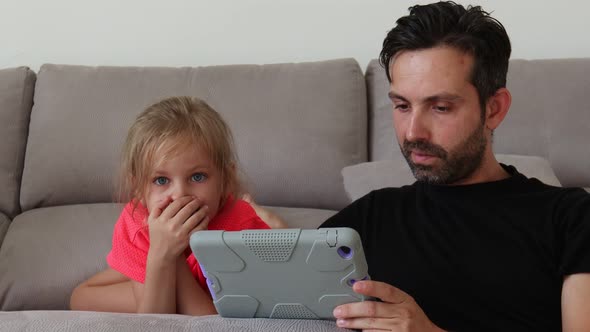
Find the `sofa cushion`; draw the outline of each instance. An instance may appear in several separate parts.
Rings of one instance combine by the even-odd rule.
[[[305,208],[295,208],[283,207],[263,206],[279,216],[287,223],[288,227],[293,228],[313,229],[317,228],[326,220],[338,212],[334,210],[311,209]]]
[[[498,153],[541,156],[548,160],[563,186],[590,187],[590,131],[588,125],[590,121],[590,107],[588,103],[588,91],[590,91],[590,58],[574,59],[511,60],[508,73],[507,85],[512,95],[512,105],[506,117],[494,134],[494,151]],[[384,70],[375,59],[369,63],[366,73],[368,95],[370,135],[369,140],[370,160],[395,160],[400,154],[393,128],[391,103],[387,95],[388,85]]]
[[[354,201],[374,190],[389,187],[399,187],[414,183],[415,179],[405,159],[402,157],[395,160],[387,160],[363,163],[356,165],[345,167],[342,171],[345,189],[350,200]],[[530,178],[536,178],[547,184],[560,187],[560,183],[547,160],[543,158],[535,156],[528,156],[496,154],[496,159],[503,164],[515,166],[519,172]]]
[[[217,315],[197,316],[161,314],[134,314],[70,311],[22,311],[18,312],[0,312],[0,331],[27,331],[34,332],[57,331],[86,331],[117,332],[121,331],[154,332],[182,331],[217,332],[306,332],[310,331],[325,332],[339,332],[350,331],[336,327],[335,321],[320,320],[263,319],[259,318],[251,319],[223,318]]]
[[[495,140],[495,151],[508,154],[525,154],[545,157],[550,163],[563,186],[590,187],[590,106],[587,101],[590,88],[590,58],[578,59],[514,60],[510,62],[507,84],[513,96],[511,109],[503,123],[496,131]]]
[[[1,135],[0,144],[0,180],[2,186],[0,193],[0,211],[13,218],[20,211],[19,202],[19,193],[29,120],[32,105],[35,79],[35,75],[27,66],[18,68],[4,69],[0,70],[0,131]]]
[[[3,241],[6,233],[8,229],[10,222],[10,220],[7,216],[0,212],[0,248],[1,246]]]
[[[383,160],[363,163],[343,168],[342,172],[345,190],[351,202],[352,202],[375,190],[388,187],[400,187],[406,185],[412,184],[415,180],[405,160]]]
[[[113,226],[122,208],[121,204],[107,203],[53,207],[30,210],[19,215],[12,221],[0,250],[0,266],[11,268],[0,269],[0,310],[57,309],[68,309],[70,294],[74,287],[88,277],[106,267],[106,255],[110,249]]]
[[[122,204],[104,203],[40,208],[27,211],[16,217],[10,225],[3,244],[0,248],[0,266],[9,266],[9,269],[0,269],[0,306],[0,310],[17,310],[68,309],[70,293],[75,286],[97,272],[107,267],[105,258],[111,247],[113,227],[122,209]],[[325,220],[336,212],[331,210],[267,207],[285,219],[290,227],[315,228]]]
[[[393,126],[392,103],[388,96],[389,86],[385,72],[377,60],[371,60],[368,65],[365,74],[367,90],[368,119],[369,127],[369,161],[390,160],[394,160],[401,156],[397,147],[397,141]]]
[[[190,95],[202,98],[223,115],[233,130],[241,163],[259,204],[334,209],[343,207],[347,201],[339,171],[345,166],[366,161],[366,97],[363,73],[354,59],[344,59],[309,63],[262,65],[242,65],[184,68],[95,67],[43,65],[39,72],[25,160],[21,199],[23,209],[67,204],[109,202],[113,199],[113,180],[118,164],[120,148],[127,130],[136,115],[147,106],[165,97],[176,95]]]
[[[561,184],[548,160],[542,157],[536,156],[515,155],[509,154],[496,154],[496,159],[503,164],[515,166],[520,173],[530,178],[535,178],[546,184],[554,186],[561,186]]]

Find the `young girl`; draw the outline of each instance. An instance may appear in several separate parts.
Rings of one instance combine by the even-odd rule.
[[[154,104],[139,115],[129,131],[122,153],[121,185],[123,193],[130,198],[114,228],[112,249],[106,258],[110,268],[99,273],[77,287],[72,294],[70,305],[75,310],[164,313],[179,313],[196,315],[215,314],[216,312],[208,292],[203,274],[188,245],[191,233],[201,230],[233,230],[270,228],[257,215],[249,203],[239,199],[240,187],[237,171],[237,162],[230,130],[219,114],[203,101],[188,97],[173,97]],[[279,220],[274,226],[283,227]]]

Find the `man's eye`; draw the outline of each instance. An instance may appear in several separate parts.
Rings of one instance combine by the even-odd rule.
[[[409,110],[409,106],[406,104],[396,104],[395,106],[394,104],[394,109],[395,109],[401,112],[404,112]]]
[[[206,174],[201,173],[197,173],[192,175],[191,180],[195,182],[202,182],[206,180],[207,178]]]
[[[450,109],[450,107],[446,106],[434,106],[434,109],[438,112],[448,112]]]
[[[157,185],[163,185],[167,184],[169,180],[165,177],[156,177],[158,178],[154,179],[153,183]]]

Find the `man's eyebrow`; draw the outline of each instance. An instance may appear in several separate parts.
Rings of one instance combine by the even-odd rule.
[[[427,97],[422,100],[425,102],[433,102],[442,100],[449,101],[456,101],[461,100],[464,98],[459,95],[456,94],[443,92],[444,93],[437,94],[430,96]],[[403,96],[398,94],[393,91],[388,91],[388,95],[391,100],[396,99],[403,100],[401,101],[408,102],[407,98],[403,97]]]
[[[429,96],[423,99],[427,102],[432,102],[441,100],[450,101],[456,101],[461,100],[464,98],[459,95],[450,93],[442,93],[430,96]]]
[[[390,99],[390,100],[397,99],[401,100],[405,102],[408,102],[408,100],[404,97],[392,91],[390,91],[389,90],[388,95]]]

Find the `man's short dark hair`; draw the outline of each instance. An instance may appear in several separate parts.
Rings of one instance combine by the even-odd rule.
[[[387,35],[383,43],[383,48],[380,55],[380,62],[386,69],[388,81],[392,80],[389,70],[391,61],[398,52],[406,50],[418,50],[431,48],[439,46],[450,46],[473,56],[474,62],[470,79],[478,93],[483,112],[485,113],[485,103],[498,89],[506,86],[506,78],[511,50],[510,40],[502,24],[479,6],[470,6],[466,8],[459,4],[449,1],[423,5],[417,5],[409,8],[410,14],[397,20],[397,24]]]

